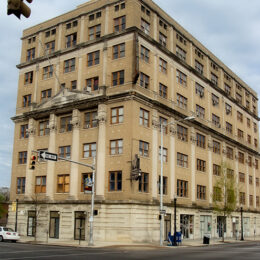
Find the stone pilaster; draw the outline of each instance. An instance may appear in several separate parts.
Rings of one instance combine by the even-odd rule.
[[[46,193],[46,197],[51,200],[53,200],[53,197],[56,190],[54,183],[56,183],[55,178],[55,162],[51,161],[48,161],[47,164],[47,178]],[[56,153],[56,146],[57,118],[54,114],[51,114],[49,120],[49,132],[50,130],[49,139],[49,146],[48,151],[52,153]]]
[[[208,160],[207,165],[209,177],[208,180],[208,192],[209,204],[212,204],[212,198],[211,194],[213,194],[213,168],[212,153],[212,149],[208,149]],[[209,135],[208,139],[209,145],[210,143],[212,147],[212,137],[210,136]]]
[[[190,163],[191,171],[191,185],[190,183],[191,190],[191,200],[193,204],[196,200],[196,191],[195,187],[196,175],[196,166],[195,168],[196,162],[196,143],[196,133],[194,127],[191,127],[191,159]]]
[[[98,108],[98,118],[99,126],[98,133],[97,150],[96,171],[96,195],[100,197],[104,197],[105,187],[105,165],[106,145],[106,130],[107,110],[107,106],[104,104],[100,104]]]
[[[151,179],[152,191],[152,198],[157,198],[157,192],[158,166],[158,148],[159,150],[158,143],[158,138],[159,126],[159,122],[158,115],[156,110],[153,110],[152,119],[152,142],[153,146],[152,153],[152,169],[151,173],[152,173]]]
[[[170,131],[169,129],[170,135],[169,159],[170,177],[170,199],[174,200],[175,194],[177,195],[176,188],[176,146],[175,142],[176,140],[175,136],[177,132],[177,124],[175,124],[174,127],[171,124],[170,127]],[[173,118],[171,121],[172,121],[173,124]]]

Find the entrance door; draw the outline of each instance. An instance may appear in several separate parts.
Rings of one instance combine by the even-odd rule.
[[[200,216],[200,232],[201,238],[203,238],[205,234],[206,235],[210,237],[211,237],[211,231],[212,221],[212,217],[210,216],[206,216],[206,215],[204,216]]]
[[[167,241],[168,239],[168,233],[171,232],[171,214],[166,214],[164,218],[164,240]]]
[[[226,217],[222,216],[217,216],[217,232],[219,236],[219,237],[223,237],[223,228],[224,230],[224,234],[225,236],[226,228]],[[224,228],[223,226],[224,224]]]

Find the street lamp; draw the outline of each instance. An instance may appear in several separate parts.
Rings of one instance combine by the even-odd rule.
[[[177,246],[176,237],[177,230],[176,225],[176,208],[177,196],[175,193],[174,198],[174,237],[173,246]]]
[[[160,127],[161,133],[161,155],[160,159],[161,163],[160,183],[160,217],[161,215],[160,222],[160,246],[164,245],[163,244],[163,231],[164,213],[165,213],[163,209],[163,129],[169,125],[173,123],[169,122],[170,123],[166,124],[161,123]],[[177,123],[183,121],[190,121],[195,119],[195,117],[194,116],[190,116],[182,119],[177,120],[175,123]]]
[[[241,239],[239,240],[244,241],[243,228],[243,208],[242,205],[240,209],[241,215]]]

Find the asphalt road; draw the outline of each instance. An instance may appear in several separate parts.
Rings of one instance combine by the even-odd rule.
[[[169,247],[165,248],[153,247],[117,247],[95,248],[84,248],[68,247],[44,245],[36,245],[17,243],[16,244],[5,242],[0,244],[0,259],[6,260],[25,259],[32,259],[39,260],[44,259],[48,260],[52,259],[59,260],[67,260],[71,259],[75,260],[82,259],[94,260],[136,259],[150,259],[159,260],[168,259],[166,260],[175,259],[180,260],[213,259],[258,260],[260,259],[260,242],[248,242],[233,244],[216,245],[199,247]]]

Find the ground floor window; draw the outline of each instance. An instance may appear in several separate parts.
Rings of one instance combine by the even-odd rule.
[[[210,216],[204,215],[206,216],[200,216],[200,237],[202,238],[205,236],[203,235],[211,236],[212,222],[212,217]]]
[[[36,226],[36,211],[28,211],[27,229],[27,236],[33,236],[31,237],[35,236]]]
[[[194,230],[194,215],[187,215],[181,214],[180,217],[180,224],[181,232],[183,236],[183,238],[193,238]]]
[[[50,238],[59,238],[59,227],[60,217],[59,212],[55,211],[51,211],[53,212],[50,212],[50,227],[49,234]]]
[[[74,240],[85,240],[85,220],[86,216],[85,216],[84,212],[80,211],[81,212],[75,212],[75,217],[74,234]]]

